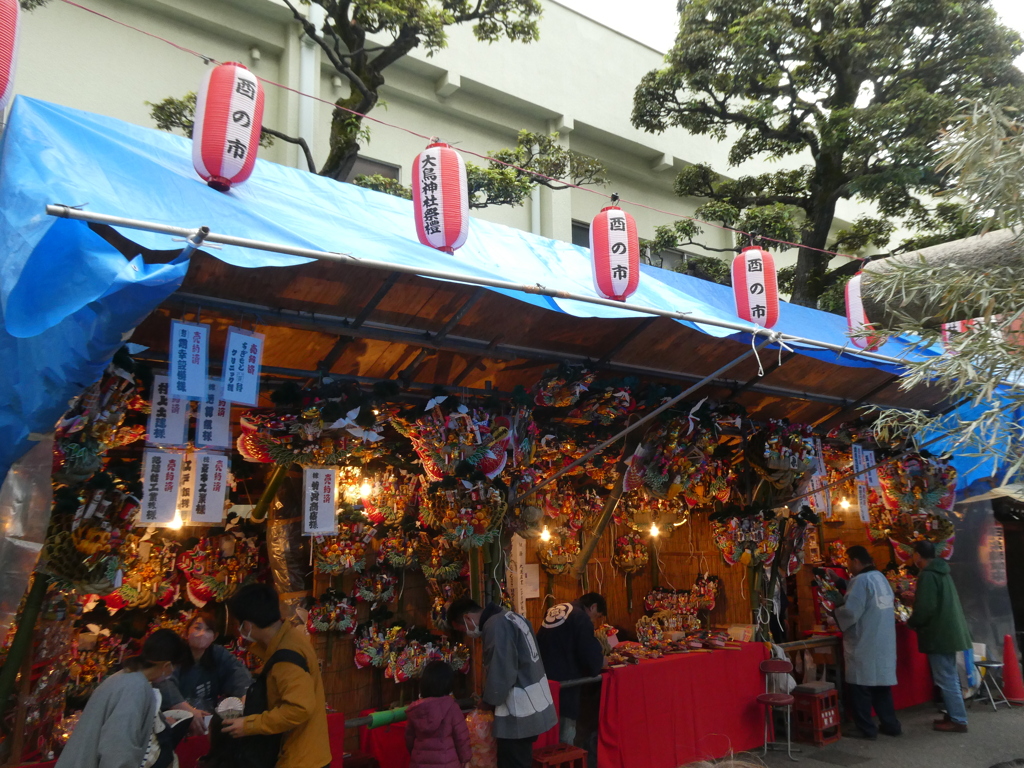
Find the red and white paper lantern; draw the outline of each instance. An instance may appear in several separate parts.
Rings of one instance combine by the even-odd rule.
[[[264,103],[264,93],[257,77],[241,64],[230,62],[216,66],[207,73],[197,96],[193,134],[193,161],[196,172],[214,189],[225,192],[234,184],[244,182],[251,174],[257,157],[261,132]]]
[[[732,261],[732,282],[737,316],[744,320],[766,328],[771,328],[777,323],[779,315],[779,300],[776,267],[772,255],[759,247],[752,246],[742,250]]]
[[[460,154],[445,143],[432,143],[414,159],[412,173],[412,187],[416,227],[419,240],[423,244],[448,253],[464,245],[468,235],[469,220],[468,207],[468,185],[465,165]]]
[[[616,206],[610,206],[602,209],[593,219],[590,230],[590,242],[595,289],[604,298],[623,301],[636,291],[640,279],[639,256],[640,252],[636,224],[633,216]]]
[[[845,288],[845,297],[847,321],[850,334],[856,334],[871,326],[863,306],[861,295],[861,287],[862,273],[858,273],[849,280]],[[852,343],[859,348],[869,350],[876,350],[881,344],[882,338],[875,336],[851,336]]]
[[[4,111],[8,105],[12,95],[20,25],[20,7],[19,0],[0,0],[0,114]]]

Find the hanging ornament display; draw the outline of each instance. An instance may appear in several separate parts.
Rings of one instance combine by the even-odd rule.
[[[6,109],[12,96],[18,47],[18,43],[20,28],[20,0],[0,0],[0,116]]]
[[[460,154],[447,144],[436,142],[431,144],[414,159],[412,170],[412,191],[417,235],[421,243],[447,253],[452,253],[464,244],[468,236],[469,222],[468,206],[469,202],[466,169]]]
[[[257,156],[261,134],[264,103],[264,92],[256,76],[240,63],[229,62],[218,65],[207,72],[197,96],[193,132],[193,162],[196,172],[214,189],[225,193],[233,185],[246,181],[252,173]]]
[[[344,634],[352,634],[356,630],[357,624],[356,614],[357,610],[355,603],[349,598],[338,594],[332,589],[324,593],[309,610],[307,621],[307,630],[311,633],[337,632]]]
[[[730,566],[739,563],[745,565],[769,565],[773,562],[779,543],[779,523],[772,513],[749,508],[743,509],[732,507],[710,516],[713,539],[720,550],[724,561]]]
[[[617,206],[613,205],[605,208],[594,217],[590,230],[590,246],[595,287],[597,293],[605,298],[623,302],[637,290],[640,276],[640,252],[636,224],[632,216]],[[618,195],[612,195],[613,204],[618,201]]]
[[[394,600],[398,580],[393,574],[382,572],[366,574],[357,578],[354,589],[354,596],[360,601],[369,603],[373,606],[384,605]]]
[[[744,249],[734,257],[732,264],[732,284],[737,316],[746,321],[770,329],[777,323],[779,315],[779,300],[776,269],[773,257],[766,251],[756,246],[751,246]]]
[[[649,561],[649,552],[647,543],[641,535],[634,531],[628,531],[614,540],[614,548],[612,560],[612,564],[624,573],[629,574],[638,572],[646,567]]]
[[[418,564],[417,555],[417,541],[405,535],[401,532],[393,532],[386,535],[381,541],[378,549],[377,558],[378,564],[385,564],[397,569],[413,568]]]
[[[754,433],[750,438],[745,448],[745,457],[758,473],[773,486],[781,490],[793,487],[815,464],[812,439],[812,431],[808,425],[790,423],[772,419],[764,428]]]
[[[861,292],[862,284],[862,273],[858,273],[845,285],[845,298],[848,329],[853,344],[859,348],[871,351],[878,349],[883,341],[882,337],[873,335],[865,336],[855,335],[873,327],[868,319],[863,305]]]
[[[376,531],[372,526],[359,522],[346,521],[339,523],[337,536],[314,536],[313,541],[316,573],[335,575],[351,572],[362,572],[370,544]]]
[[[255,537],[243,538],[237,528],[230,533],[203,538],[191,549],[181,553],[178,557],[176,566],[185,578],[186,595],[193,604],[200,607],[211,601],[224,602],[240,587],[256,579],[258,572],[259,546]]]
[[[567,574],[580,553],[580,545],[578,537],[566,529],[556,529],[547,540],[538,541],[537,554],[541,566],[546,573],[553,575]]]

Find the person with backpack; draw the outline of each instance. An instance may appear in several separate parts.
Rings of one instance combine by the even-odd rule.
[[[317,658],[308,637],[302,629],[282,619],[278,594],[270,585],[251,584],[241,588],[229,602],[229,610],[238,623],[239,636],[253,643],[252,650],[265,662],[259,676],[247,692],[243,717],[225,720],[220,731],[238,740],[238,763],[250,768],[327,768],[331,762],[325,695]]]
[[[410,768],[463,768],[472,758],[469,733],[465,718],[461,709],[452,696],[455,673],[450,664],[441,660],[434,660],[425,665],[420,680],[420,698],[407,708],[406,743],[410,753]]]

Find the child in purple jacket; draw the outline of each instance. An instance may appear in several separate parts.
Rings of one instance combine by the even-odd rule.
[[[464,768],[471,759],[469,734],[464,715],[452,695],[455,672],[447,662],[436,660],[425,665],[420,681],[420,699],[407,709],[406,743],[411,754],[410,768]]]

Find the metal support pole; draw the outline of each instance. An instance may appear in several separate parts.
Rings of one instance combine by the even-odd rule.
[[[539,284],[520,284],[509,281],[362,258],[351,255],[272,243],[210,232],[205,241],[320,260],[340,262],[362,267],[495,288],[580,302],[719,327],[742,333],[759,333],[765,331],[758,326],[690,313],[664,309],[553,289]],[[187,237],[193,234],[196,230],[104,214],[84,211],[65,205],[46,205],[46,213],[51,216],[106,224],[113,226]],[[786,334],[778,334],[778,341],[812,346],[887,364],[904,365],[905,360],[852,347]]]

